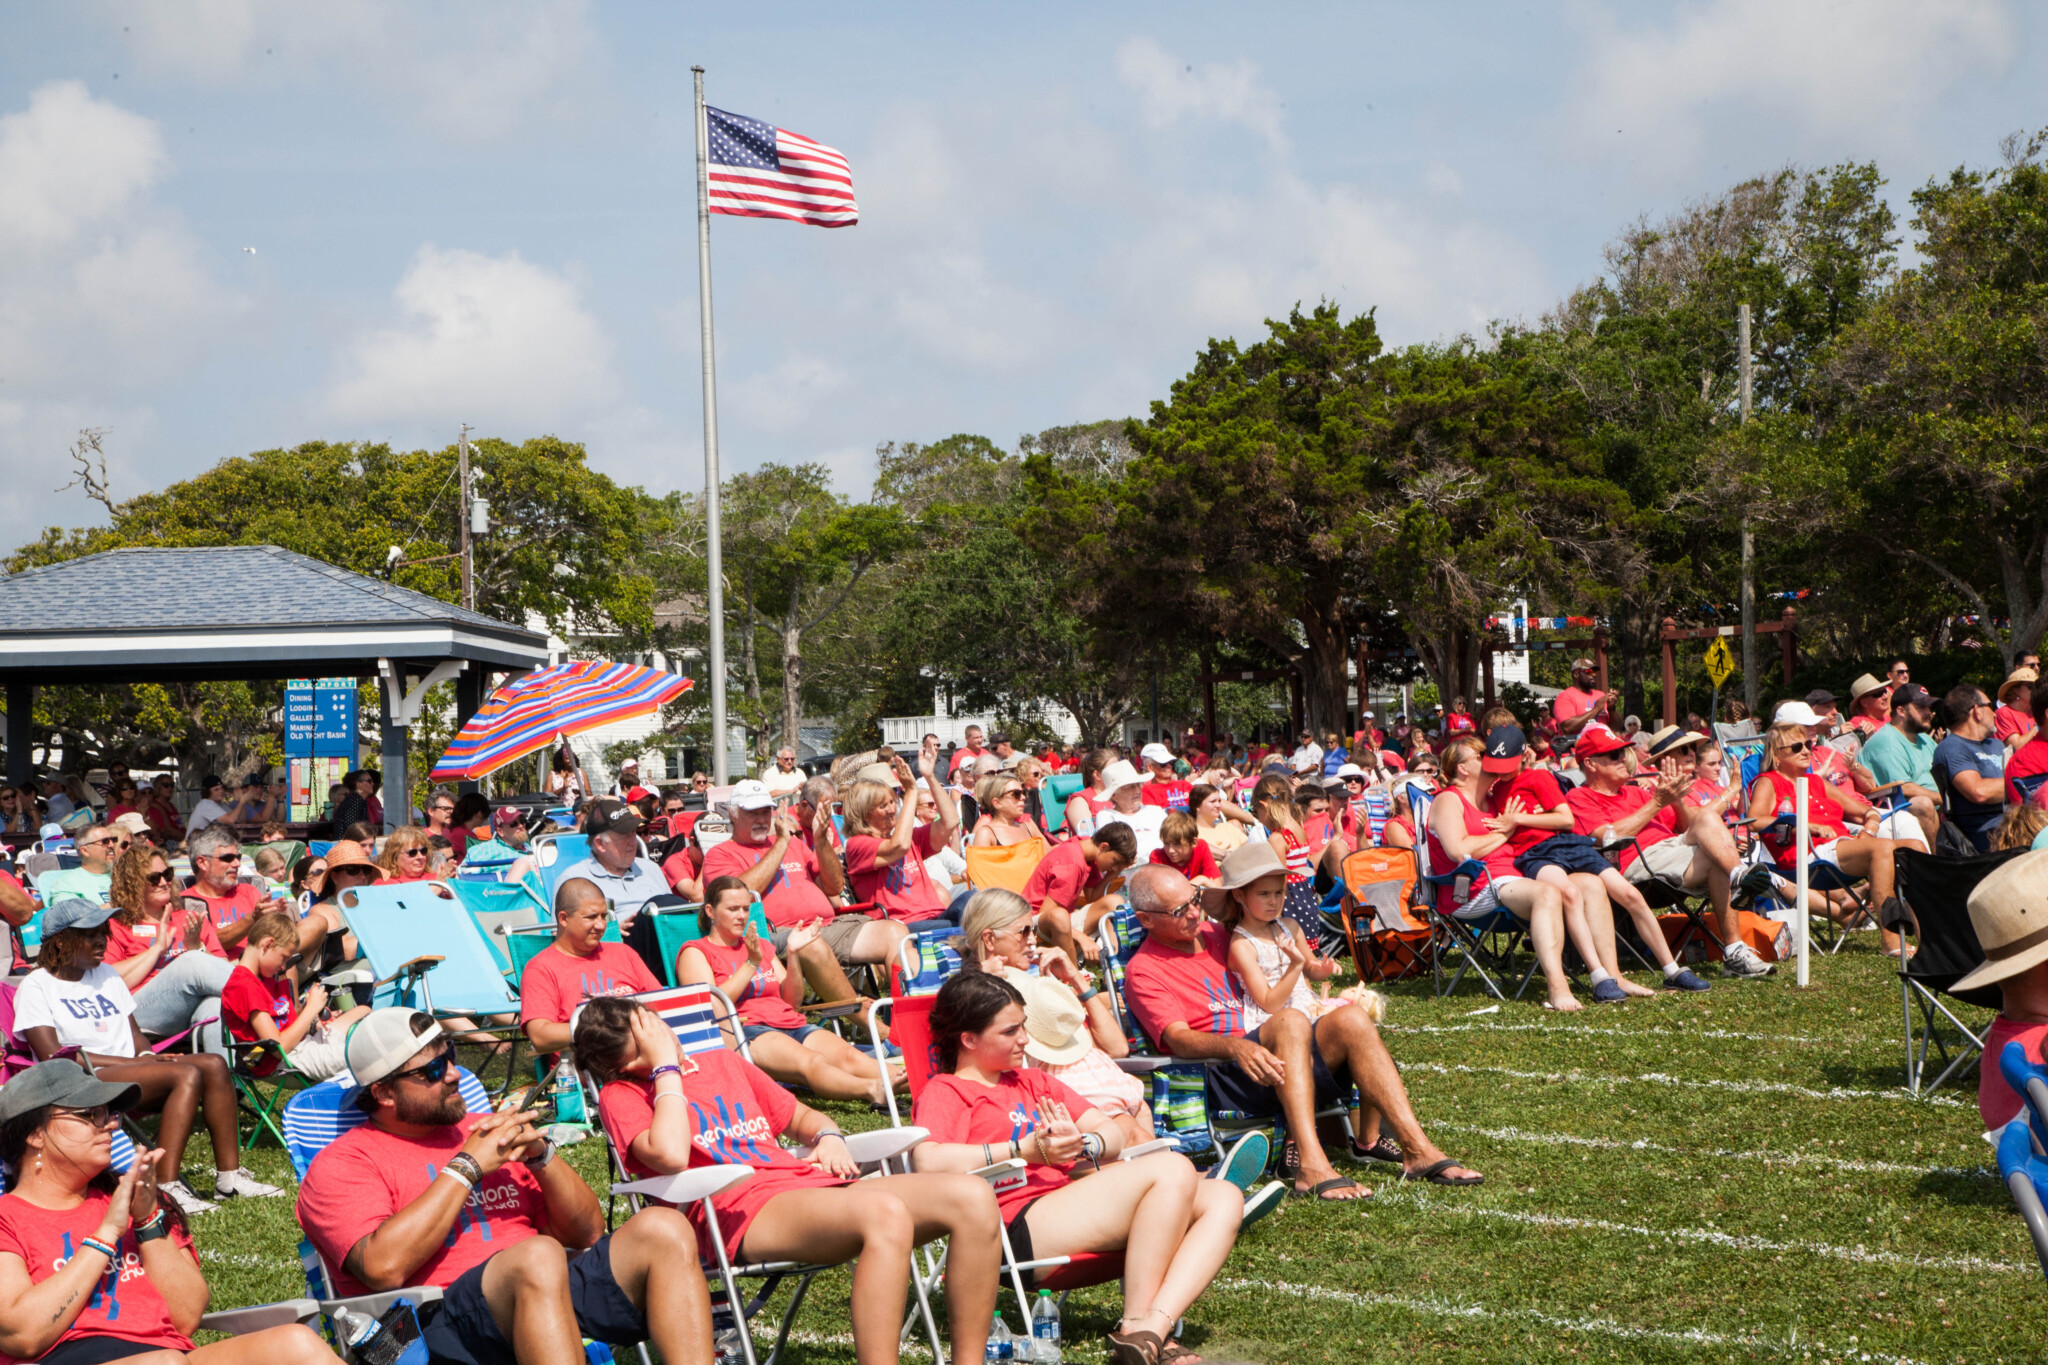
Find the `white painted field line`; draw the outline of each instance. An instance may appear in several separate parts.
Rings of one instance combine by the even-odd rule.
[[[1677,1148],[1639,1139],[1625,1141],[1554,1133],[1538,1133],[1512,1128],[1491,1128],[1433,1120],[1430,1127],[1465,1132],[1504,1141],[1584,1147],[1606,1150],[1641,1150],[1695,1158],[1702,1157],[1792,1165],[1820,1165],[1848,1171],[1918,1175],[1942,1175],[1967,1178],[1998,1179],[1996,1170],[1983,1167],[1930,1167],[1829,1156],[1823,1153],[1778,1152],[1767,1150],[1699,1149]]]
[[[1567,1037],[1581,1035],[1618,1036],[1649,1040],[1673,1040],[1700,1038],[1720,1041],[1783,1042],[1803,1045],[1860,1043],[1868,1040],[1857,1038],[1825,1038],[1809,1035],[1739,1032],[1712,1028],[1692,1029],[1631,1029],[1568,1025],[1544,1022],[1508,1023],[1492,1021],[1451,1025],[1407,1024],[1390,1023],[1382,1025],[1382,1032],[1430,1034],[1453,1034],[1469,1032],[1538,1032]]]
[[[1655,1228],[1603,1220],[1470,1206],[1436,1199],[1396,1188],[1368,1202],[1380,1207],[1404,1203],[1437,1214],[1517,1223],[1527,1226],[1608,1233],[1665,1241],[1697,1243],[1750,1252],[1789,1253],[1820,1256],[1852,1263],[1969,1273],[1986,1272],[2040,1274],[2039,1265],[2008,1262],[1973,1256],[1949,1257],[1919,1257],[1879,1250],[1803,1241],[1778,1242],[1750,1235],[1732,1234],[1709,1228]]]
[[[1863,1350],[1860,1346],[1832,1347],[1813,1340],[1777,1339],[1751,1335],[1729,1335],[1698,1328],[1680,1330],[1643,1327],[1602,1318],[1576,1318],[1528,1308],[1490,1307],[1468,1301],[1437,1297],[1417,1298],[1289,1283],[1220,1279],[1214,1282],[1219,1289],[1264,1295],[1276,1292],[1305,1300],[1340,1303],[1356,1307],[1387,1307],[1419,1314],[1476,1320],[1532,1323],[1556,1330],[1634,1341],[1652,1341],[1700,1347],[1733,1347],[1776,1354],[1815,1354],[1884,1365],[1923,1365],[1913,1358]]]
[[[1490,1074],[1549,1082],[1566,1081],[1595,1084],[1656,1084],[1757,1094],[1791,1094],[1813,1099],[1836,1101],[1868,1099],[1908,1102],[1915,1105],[1975,1109],[1975,1103],[1945,1096],[1923,1096],[1915,1098],[1902,1088],[1877,1090],[1837,1087],[1821,1090],[1786,1083],[1685,1078],[1656,1073],[1629,1076],[1579,1072],[1532,1072],[1500,1067],[1418,1062],[1398,1063],[1402,1072],[1424,1072],[1441,1075],[1464,1074]]]

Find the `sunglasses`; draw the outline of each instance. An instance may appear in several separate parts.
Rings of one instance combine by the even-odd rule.
[[[368,879],[374,877],[374,870],[367,866],[359,864],[345,864],[327,869],[327,874],[330,878],[340,876],[361,877]]]
[[[452,1049],[441,1052],[433,1061],[419,1067],[395,1073],[387,1079],[394,1081],[416,1078],[430,1084],[441,1084],[446,1080],[450,1067],[455,1063]]]
[[[115,1121],[116,1116],[105,1104],[88,1109],[52,1108],[53,1115],[81,1121],[95,1128],[103,1128]]]
[[[111,844],[120,849],[125,849],[132,846],[132,839],[112,836],[108,836],[86,843],[83,847],[89,847],[107,844]]]
[[[237,863],[241,861],[243,855],[238,852],[213,855],[197,855],[211,861],[226,864]]]
[[[153,872],[145,874],[145,882],[151,886],[159,886],[164,885],[171,881],[173,875],[169,870]]]
[[[412,858],[425,858],[429,855],[429,850],[424,848],[412,848],[404,851],[401,856]]]
[[[1802,753],[1810,751],[1813,746],[1811,740],[1796,742],[1783,747],[1783,752],[1794,753]]]

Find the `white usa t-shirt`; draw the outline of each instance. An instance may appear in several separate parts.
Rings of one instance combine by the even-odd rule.
[[[1151,853],[1162,846],[1160,831],[1168,812],[1164,807],[1142,805],[1137,812],[1125,813],[1113,808],[1105,811],[1096,819],[1096,833],[1113,824],[1122,823],[1131,827],[1136,839],[1137,853],[1132,868],[1141,867],[1150,861]]]
[[[76,982],[62,980],[44,969],[35,970],[22,982],[16,994],[14,1028],[17,1037],[33,1026],[54,1028],[60,1047],[72,1047],[107,1056],[133,1057],[135,1053],[131,1021],[135,1008],[133,998],[113,965],[103,965],[90,969]]]

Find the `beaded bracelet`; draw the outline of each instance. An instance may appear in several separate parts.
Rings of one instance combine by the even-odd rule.
[[[680,1081],[683,1074],[681,1067],[676,1064],[662,1064],[651,1069],[649,1073],[650,1084],[665,1074],[674,1075]]]
[[[81,1248],[99,1251],[107,1257],[110,1263],[117,1261],[119,1257],[117,1249],[113,1246],[92,1236],[88,1236],[81,1239]]]

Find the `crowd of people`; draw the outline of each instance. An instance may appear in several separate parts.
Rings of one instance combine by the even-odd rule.
[[[1679,891],[1703,901],[1726,979],[1773,971],[1738,919],[1765,896],[1789,897],[1796,853],[1781,817],[1806,806],[1812,862],[1840,875],[1795,911],[1878,928],[1885,951],[1908,955],[1894,873],[1897,854],[2048,847],[2048,689],[2023,665],[1998,687],[1928,695],[1901,662],[1888,675],[1780,701],[1758,727],[1640,726],[1584,659],[1546,715],[1452,704],[1437,715],[1247,747],[1197,734],[1121,748],[1023,747],[971,727],[959,747],[870,752],[806,775],[786,748],[758,778],[649,787],[630,764],[604,792],[565,745],[549,781],[588,849],[546,880],[555,936],[520,972],[517,1028],[540,1057],[572,1057],[598,1096],[594,1120],[626,1173],[655,1178],[718,1162],[752,1167],[752,1178],[710,1198],[725,1255],[740,1261],[854,1262],[851,1326],[862,1359],[894,1359],[917,1245],[943,1238],[951,1349],[972,1360],[989,1332],[1004,1256],[1122,1255],[1122,1312],[1106,1344],[1121,1365],[1197,1365],[1176,1334],[1246,1227],[1286,1195],[1337,1203],[1371,1197],[1366,1171],[1458,1189],[1486,1180],[1431,1139],[1380,1032],[1387,1001],[1361,984],[1335,990],[1344,944],[1322,909],[1357,849],[1406,849],[1444,879],[1425,893],[1446,920],[1508,915],[1525,929],[1552,1011],[1603,1003],[1714,986],[1673,952],[1649,891]],[[328,1358],[319,1337],[290,1328],[194,1347],[207,1295],[189,1228],[222,1200],[287,1194],[241,1170],[234,1080],[222,1056],[177,1044],[215,1012],[251,1074],[346,1075],[365,1119],[315,1158],[297,1193],[297,1218],[343,1294],[429,1284],[443,1293],[425,1325],[431,1355],[480,1365],[577,1359],[583,1339],[653,1342],[667,1361],[710,1360],[712,1227],[702,1208],[649,1202],[617,1228],[529,1111],[471,1114],[455,1055],[468,1023],[332,1000],[316,977],[357,954],[343,897],[350,889],[479,874],[541,886],[533,816],[473,792],[430,790],[412,822],[385,831],[376,773],[352,772],[333,795],[332,842],[295,857],[273,782],[206,783],[184,812],[163,784],[109,770],[104,785],[67,777],[0,793],[10,828],[59,827],[73,864],[0,875],[0,917],[15,927],[11,1080],[1,1087],[0,1353],[76,1365],[153,1352],[288,1361]],[[929,1133],[906,1169],[863,1179],[831,1114],[805,1101],[889,1105],[914,1079],[895,1048],[818,1026],[810,1005],[862,1002],[912,939],[950,944],[959,962],[930,1002],[931,1058],[910,1118]],[[1144,1082],[1117,1064],[1138,1047],[1202,1065],[1209,1105],[1279,1129],[1278,1183],[1262,1131],[1226,1148],[1208,1173],[1152,1140],[1168,1128]],[[1977,973],[2005,993],[1991,1046],[2048,1039],[2048,948],[2023,944]],[[735,1004],[727,1047],[690,1051],[636,998],[671,982],[713,985]],[[637,924],[653,900],[696,906],[695,932],[670,961]],[[158,1116],[154,1135],[126,1173],[112,1172],[111,1130],[138,1113]],[[184,1150],[204,1125],[216,1167],[210,1198],[185,1179]],[[1127,909],[1141,940],[1120,964],[1104,962],[1103,920]],[[1999,871],[2019,898],[2048,894],[2038,858]],[[2019,1105],[1987,1066],[1980,1097],[1988,1124]],[[1617,934],[1629,934],[1655,968],[1646,984],[1619,962]]]

